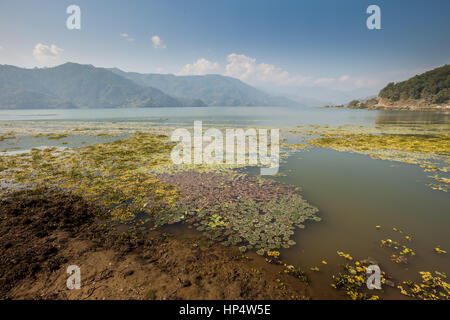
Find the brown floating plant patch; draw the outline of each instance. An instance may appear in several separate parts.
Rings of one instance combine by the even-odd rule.
[[[296,189],[267,179],[260,179],[243,174],[229,173],[200,172],[191,170],[174,173],[157,174],[156,177],[165,183],[176,186],[182,193],[178,200],[176,207],[179,213],[177,221],[185,221],[207,235],[211,240],[218,241],[226,245],[240,245],[243,252],[250,249],[272,250],[282,247],[287,248],[296,244],[291,238],[296,228],[302,228],[307,220],[320,221],[316,214],[318,209],[308,204],[298,193]],[[161,217],[158,221],[164,221]]]

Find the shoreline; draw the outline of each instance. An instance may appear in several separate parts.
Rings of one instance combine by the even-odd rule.
[[[227,248],[217,243],[211,245],[205,237],[190,234],[185,236],[171,234],[161,231],[152,231],[145,235],[128,233],[105,233],[102,227],[95,226],[91,222],[79,221],[69,228],[63,224],[46,234],[41,240],[51,244],[51,256],[44,251],[40,264],[49,266],[39,270],[30,270],[20,262],[30,261],[29,251],[31,244],[15,242],[9,238],[8,250],[18,250],[17,246],[27,250],[22,257],[16,255],[16,262],[27,270],[21,280],[12,274],[13,287],[2,294],[3,298],[12,299],[208,299],[307,299],[307,283],[303,280],[286,273],[283,265],[268,264],[263,258],[253,253],[242,254],[236,246]],[[83,199],[66,194],[56,194],[54,190],[43,190],[19,192],[11,197],[25,199],[28,195],[35,204],[34,212],[46,215],[51,211],[56,216],[58,212],[62,201],[71,200],[73,206],[77,207],[84,206],[84,214],[88,214],[91,209],[83,204]],[[81,270],[81,290],[67,290],[66,281],[69,276],[66,272],[67,265],[78,265]],[[10,201],[6,205],[3,201],[3,214],[14,216],[16,205]],[[15,234],[35,238],[36,235],[17,225],[21,231]],[[73,227],[80,227],[80,231],[74,232]],[[41,205],[35,203],[36,199],[40,199]],[[10,218],[2,219],[3,224]],[[56,257],[56,262],[49,264]]]
[[[345,106],[317,106],[313,108],[322,109],[328,109],[351,110],[356,110],[379,111],[389,111],[396,112],[396,111],[416,113],[430,113],[449,114],[450,112],[450,108],[419,108],[397,107],[378,107],[356,108]]]

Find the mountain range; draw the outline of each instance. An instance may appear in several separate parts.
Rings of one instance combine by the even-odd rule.
[[[247,84],[235,78],[214,74],[206,75],[178,76],[171,74],[144,74],[132,72],[125,72],[116,68],[110,70],[143,86],[150,86],[161,90],[166,93],[178,98],[199,99],[209,106],[278,106],[282,105],[287,106],[296,104],[295,102],[287,98],[279,96],[272,96]]]
[[[145,107],[186,107],[209,106],[282,106],[295,105],[296,103],[288,98],[272,96],[237,79],[219,75],[191,76],[182,76],[125,72],[115,68],[109,69],[74,63],[66,63],[55,67],[27,69],[6,65],[0,65],[0,109],[38,109],[61,108],[122,108]]]

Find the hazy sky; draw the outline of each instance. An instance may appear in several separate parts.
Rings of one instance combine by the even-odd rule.
[[[101,1],[97,0],[45,1],[0,0],[0,64],[11,64],[26,67],[57,65],[69,61],[105,67],[117,67],[127,71],[162,73],[191,74],[217,73],[233,76],[251,84],[262,87],[290,88],[309,86],[346,90],[362,88],[378,89],[391,80],[401,80],[428,69],[450,62],[450,0],[410,1],[320,0],[300,1],[227,0]],[[76,3],[81,9],[81,30],[68,30],[66,26],[66,7]],[[381,9],[381,30],[370,30],[366,27],[367,7],[376,3]]]

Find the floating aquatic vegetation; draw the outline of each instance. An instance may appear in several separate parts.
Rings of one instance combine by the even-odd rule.
[[[134,135],[119,140],[78,148],[36,148],[21,154],[9,154],[0,158],[0,196],[14,188],[36,185],[48,185],[73,192],[91,200],[108,212],[112,221],[156,228],[163,225],[184,222],[204,233],[211,241],[238,246],[242,252],[255,249],[261,254],[281,248],[287,248],[296,244],[292,238],[296,229],[304,228],[306,221],[321,221],[317,214],[318,210],[300,197],[298,189],[270,180],[231,171],[227,168],[193,167],[176,168],[170,161],[170,151],[173,145],[160,127],[156,132],[137,132],[127,128]],[[37,137],[60,139],[67,137],[73,133],[99,136],[115,134],[122,129],[115,124],[101,124],[96,128],[83,128],[83,124],[77,123],[59,127],[60,123],[52,123],[45,132],[30,131]],[[50,127],[61,129],[50,133]],[[24,129],[29,123],[23,123]]]
[[[420,284],[410,280],[403,281],[396,286],[390,277],[383,270],[381,273],[381,284],[383,284],[398,288],[402,294],[413,298],[425,300],[450,299],[449,291],[450,285],[442,279],[447,279],[447,275],[443,272],[435,271],[433,276],[430,272],[420,272],[421,278]],[[337,289],[345,290],[346,294],[354,300],[361,299],[379,299],[379,296],[371,295],[366,291],[367,271],[367,266],[374,264],[379,264],[374,259],[370,258],[362,260],[355,260],[350,255],[338,250],[337,254],[349,261],[344,266],[345,272],[333,276],[334,282],[330,285]],[[399,242],[391,239],[386,239],[380,241],[382,247],[387,247],[395,250],[395,254],[391,254],[391,260],[397,263],[409,263],[407,258],[415,255],[414,250],[401,243],[400,241],[407,243],[413,240],[410,236],[404,236]],[[392,231],[402,234],[405,232],[393,226]],[[444,250],[437,247],[433,250],[438,253]]]
[[[8,139],[14,139],[17,137],[12,133],[6,133],[8,134],[0,135],[0,142]]]
[[[178,193],[174,187],[166,185],[148,173],[151,168],[160,164],[170,161],[167,155],[170,151],[172,143],[167,142],[167,137],[143,133],[137,133],[132,137],[112,142],[74,149],[58,149],[54,148],[40,149],[33,149],[27,153],[3,156],[0,160],[0,166],[8,169],[0,172],[0,181],[13,183],[17,185],[28,186],[41,184],[55,186],[81,195],[92,200],[109,212],[112,219],[118,221],[125,221],[134,219],[138,213],[143,211],[148,213],[165,210],[169,206],[173,206]]]
[[[268,263],[279,265],[283,266],[284,268],[283,272],[296,278],[301,280],[306,283],[309,283],[309,280],[305,272],[298,268],[292,265],[287,265],[284,261],[280,259],[280,252],[275,250],[271,251],[269,251],[265,252],[266,256],[265,261]]]
[[[258,250],[257,249],[256,253],[261,256],[263,256],[265,252],[266,251],[262,248]]]
[[[408,256],[415,256],[415,251],[414,253],[413,249],[409,248],[405,245],[403,245],[398,242],[394,241],[390,239],[385,239],[387,240],[382,240],[380,241],[381,245],[381,247],[388,247],[393,249],[396,250],[397,254],[392,254],[390,259],[396,263],[403,263],[407,264],[408,262]],[[405,239],[409,241],[411,240]]]
[[[433,249],[435,250],[434,251],[439,254],[445,254],[448,252],[444,250],[443,250],[438,247],[437,247]]]
[[[313,146],[328,148],[343,152],[353,152],[368,155],[372,158],[418,165],[426,172],[434,172],[435,174],[428,177],[435,181],[428,184],[432,189],[447,192],[450,186],[450,178],[447,173],[450,172],[450,137],[448,125],[436,128],[431,127],[416,127],[412,128],[398,127],[386,127],[380,126],[376,128],[362,127],[341,127],[335,128],[314,126],[310,126],[309,129],[301,128],[289,131],[292,133],[302,134],[302,137],[309,136],[308,143]]]
[[[358,134],[347,133],[343,134],[323,134],[323,137],[314,139],[310,142],[315,145],[326,146],[331,146],[334,148],[346,148],[354,150],[364,150],[364,151],[372,149],[377,150],[383,150],[381,149],[404,151],[419,153],[432,153],[446,155],[450,152],[450,135],[444,134],[431,136],[415,135],[388,135],[364,134],[360,133]]]
[[[308,151],[308,150],[310,147],[310,145],[306,143],[299,144],[289,143],[281,143],[280,146],[282,147],[286,147],[290,149],[294,152],[303,151]]]
[[[284,264],[285,267],[284,272],[285,273],[295,277],[307,283],[309,282],[309,280],[304,271],[291,265],[288,265]]]
[[[97,143],[114,139],[128,138],[139,132],[155,134],[163,133],[168,134],[174,127],[169,127],[167,123],[161,124],[158,119],[139,119],[139,121],[134,121],[112,122],[107,121],[103,122],[65,121],[15,121],[11,123],[0,121],[0,136],[7,134],[16,136],[21,138],[25,137],[36,138],[36,143],[42,138],[51,142],[61,144],[60,140],[71,143],[76,138],[84,136],[88,139],[87,143],[92,142]]]
[[[442,279],[445,278],[445,274],[437,272],[435,277],[429,272],[420,271],[419,273],[421,277],[421,280],[418,284],[410,280],[401,282],[403,284],[396,286],[400,290],[403,295],[418,299],[425,300],[450,300],[450,285]]]
[[[340,256],[345,258],[346,259],[351,261],[352,259],[353,261],[353,257],[350,256],[350,254],[347,254],[341,251],[337,251],[337,254]]]
[[[58,140],[69,137],[69,134],[65,133],[56,134],[52,133],[41,133],[33,136],[34,138],[45,137],[49,140]]]
[[[156,178],[169,185],[174,185],[182,193],[174,209],[185,215],[183,221],[195,227],[209,238],[226,246],[231,245],[238,245],[247,250],[254,249],[261,253],[266,251],[270,252],[281,247],[287,248],[296,244],[292,238],[297,227],[302,227],[307,220],[321,221],[317,214],[318,209],[309,204],[297,193],[297,189],[271,180],[258,177],[251,177],[241,173],[223,172],[208,172],[192,170],[168,173],[156,173]]]
[[[334,282],[330,285],[335,289],[344,290],[347,295],[353,300],[379,300],[379,295],[370,294],[368,289],[366,285],[367,277],[367,265],[371,262],[367,260],[368,261],[354,261],[354,263],[346,263],[344,267],[345,273],[338,273],[337,275],[333,275]],[[353,258],[348,254],[338,251],[338,255],[348,260],[353,260]],[[387,276],[385,272],[381,272],[380,276],[380,280],[381,284],[385,284]]]
[[[279,258],[280,254],[280,252],[278,251],[267,251],[267,255],[268,257],[272,257],[276,259]]]
[[[247,251],[247,247],[245,246],[240,246],[238,249],[240,250],[238,251],[245,252]]]
[[[390,239],[384,239],[380,240],[380,247],[387,247],[392,249],[396,252],[390,255],[390,257],[393,262],[397,263],[401,263],[408,264],[408,258],[416,255],[415,251],[407,246],[412,240],[412,236],[407,235],[400,239],[403,243]],[[401,234],[405,233],[403,231],[393,226],[392,230]]]

